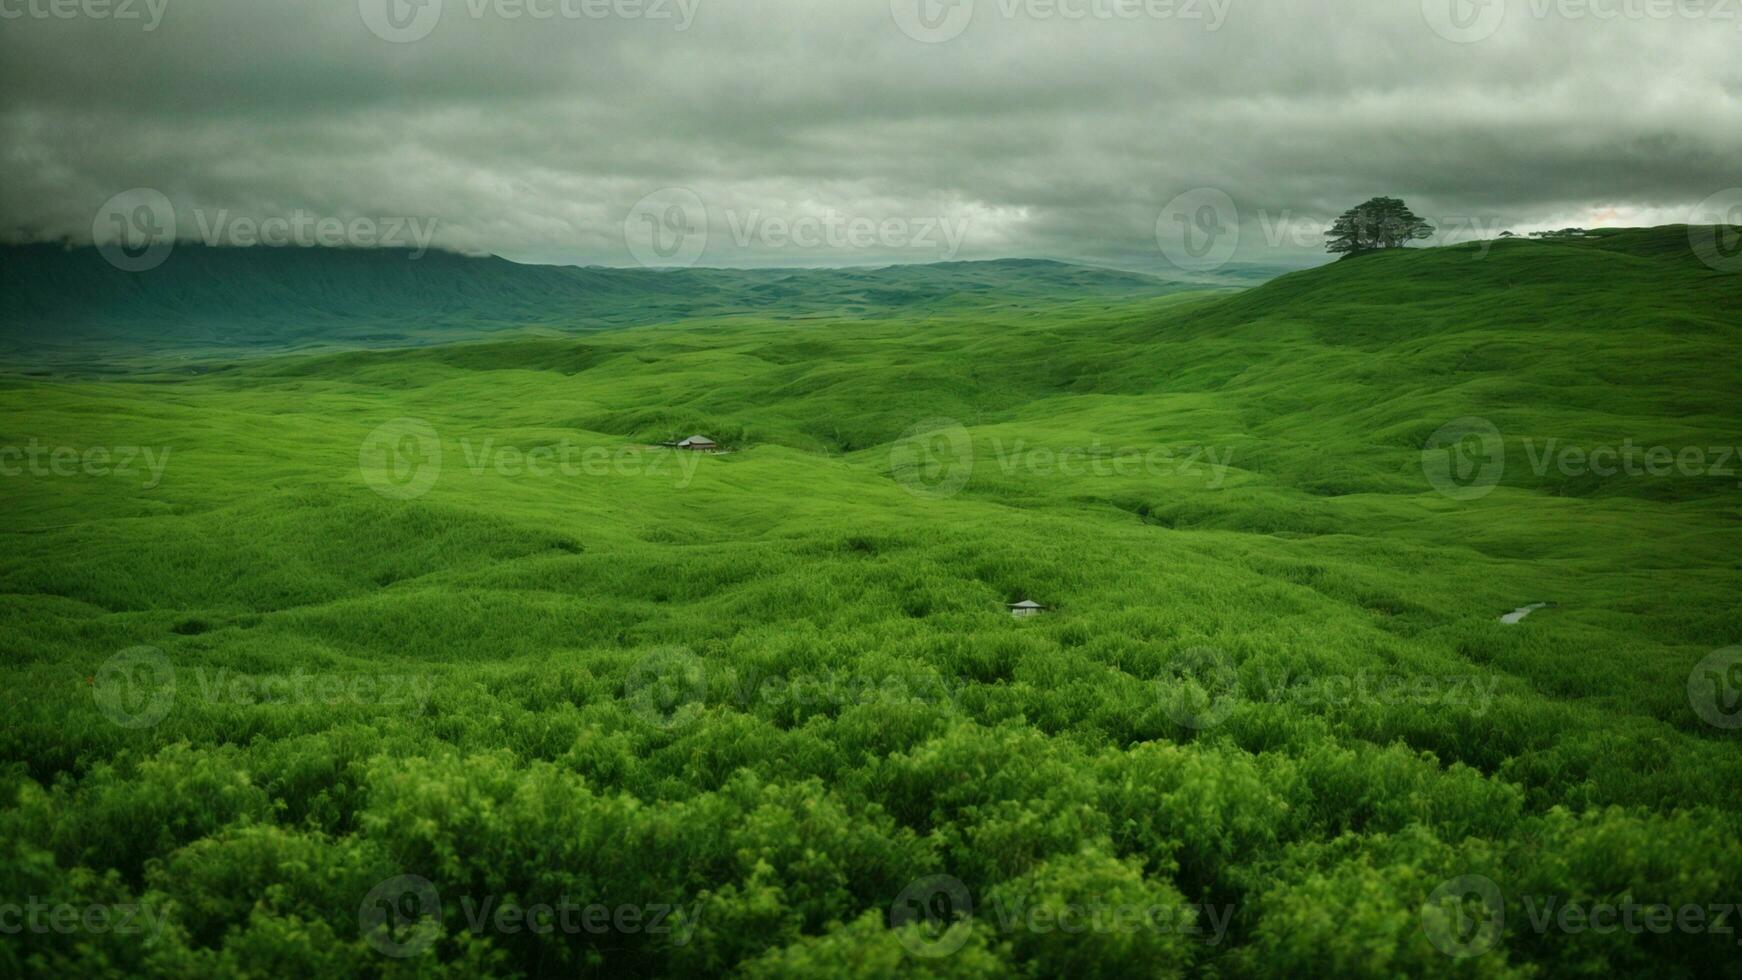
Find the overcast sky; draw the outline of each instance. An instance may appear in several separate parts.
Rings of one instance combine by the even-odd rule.
[[[831,265],[1036,255],[1153,268],[1241,260],[1294,263],[1311,259],[1330,216],[1373,195],[1396,195],[1452,233],[1687,222],[1704,202],[1742,203],[1742,9],[1739,0],[1486,0],[844,0],[0,0],[0,228],[10,240],[99,238],[142,223],[166,201],[178,239],[226,241],[275,240],[434,245],[525,260],[588,264]]]

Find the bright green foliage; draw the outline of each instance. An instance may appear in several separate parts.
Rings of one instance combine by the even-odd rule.
[[[1197,946],[1221,939],[1171,884],[1144,876],[1135,858],[1125,863],[1091,850],[1076,855],[1060,854],[991,889],[983,916],[989,918],[1000,932],[1010,936],[1011,956],[1036,976],[1103,978],[1182,976],[1193,961]]]
[[[1685,228],[1368,254],[1242,292],[794,323],[739,319],[429,348],[267,359],[128,380],[10,379],[0,383],[0,446],[169,447],[160,484],[135,473],[0,476],[8,544],[0,566],[0,904],[143,905],[161,918],[149,936],[82,929],[0,934],[0,976],[1377,976],[1737,976],[1735,937],[1708,930],[1632,933],[1533,927],[1531,900],[1717,905],[1742,900],[1742,751],[1688,700],[1694,665],[1742,639],[1742,473],[1605,474],[1536,460],[1569,447],[1734,447],[1742,427],[1742,282],[1690,257]],[[1434,490],[1422,451],[1442,424],[1471,415],[1493,423],[1506,467],[1489,494],[1461,500]],[[377,494],[359,464],[369,433],[399,417],[425,420],[440,441],[440,478],[410,500]],[[162,651],[176,684],[156,724],[118,726],[98,698],[112,656],[141,645]],[[1492,880],[1505,895],[1504,927],[1478,956],[1450,957],[1426,924],[1459,924],[1434,891],[1466,875]],[[670,910],[663,926],[537,932],[499,911],[562,902]],[[373,890],[412,875],[440,894],[441,919],[364,929],[369,911],[418,909]],[[1190,910],[1186,928],[1043,929],[1094,908]],[[936,917],[890,924],[904,893],[941,876],[961,883],[974,911],[926,898]],[[565,444],[605,452],[605,467],[528,470],[526,454]],[[737,451],[709,458],[633,447],[699,431]],[[935,450],[902,437],[926,419],[951,419]],[[1030,596],[1052,611],[1018,622],[1004,605]],[[1509,627],[1499,615],[1538,600],[1554,604]]]
[[[823,936],[809,938],[774,951],[746,965],[742,975],[759,980],[806,980],[817,977],[851,977],[863,980],[907,980],[911,978],[935,978],[953,980],[1010,976],[1010,964],[987,946],[987,932],[965,924],[954,927],[965,934],[960,946],[944,957],[915,957],[897,938],[901,933],[888,929],[879,913],[869,912],[862,917]],[[933,941],[937,935],[910,924],[904,933],[920,943]]]

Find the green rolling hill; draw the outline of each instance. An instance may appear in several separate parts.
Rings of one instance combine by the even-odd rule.
[[[1699,261],[1682,227],[1357,256],[1240,291],[1185,292],[1048,263],[780,274],[534,270],[508,299],[489,288],[496,260],[436,259],[424,300],[470,342],[400,348],[216,358],[199,377],[172,375],[141,340],[138,377],[0,380],[0,488],[8,518],[0,577],[2,894],[160,909],[157,939],[27,932],[0,943],[0,972],[438,976],[1530,976],[1733,975],[1734,937],[1682,930],[1570,934],[1531,926],[1539,901],[1733,904],[1742,874],[1742,768],[1729,693],[1742,644],[1742,278]],[[673,912],[676,929],[568,935],[472,926],[467,900],[563,896]],[[159,288],[177,309],[256,309],[263,350],[301,335],[241,278],[184,293],[180,274],[89,290],[93,310]],[[620,325],[635,329],[478,338],[467,303],[494,303],[502,324],[579,327],[583,300],[624,283]],[[1169,924],[1065,932],[1012,927],[1012,915],[1096,903],[1167,912]],[[439,893],[442,921],[390,934],[365,929],[385,887],[410,875]],[[1503,929],[1458,931],[1435,895],[1471,875],[1495,883],[1506,904]],[[941,875],[960,883],[977,911],[947,931],[906,923],[898,909]],[[309,281],[329,325],[354,303],[376,330],[390,311],[371,286]],[[653,445],[692,432],[714,436],[729,453],[684,456]],[[1019,622],[1004,607],[1027,597],[1051,610]],[[732,304],[792,287],[760,316]],[[7,310],[43,309],[45,284]]]

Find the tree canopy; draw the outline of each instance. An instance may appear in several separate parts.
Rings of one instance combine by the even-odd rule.
[[[1414,214],[1401,199],[1377,197],[1349,210],[1339,217],[1327,233],[1327,251],[1334,253],[1354,253],[1371,250],[1402,247],[1410,241],[1430,237],[1436,229],[1431,224]]]

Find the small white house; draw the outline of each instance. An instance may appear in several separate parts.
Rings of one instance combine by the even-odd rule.
[[[1018,618],[1026,618],[1039,615],[1046,611],[1045,607],[1031,600],[1024,600],[1017,603],[1009,604],[1008,607],[1013,617]]]

